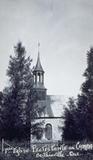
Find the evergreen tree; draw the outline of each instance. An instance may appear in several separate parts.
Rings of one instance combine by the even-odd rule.
[[[62,129],[63,132],[62,137],[64,141],[75,141],[79,139],[79,134],[77,129],[76,129],[78,124],[77,123],[77,116],[78,118],[77,109],[76,100],[73,98],[69,98],[69,100],[67,104],[67,107],[65,107],[64,114],[63,119],[64,117],[64,125]]]
[[[9,78],[9,87],[6,88],[4,92],[4,104],[2,118],[4,123],[3,124],[3,128],[5,132],[5,137],[12,139],[13,138],[22,138],[22,134],[24,138],[25,131],[24,133],[24,129],[26,122],[26,114],[27,106],[28,96],[33,84],[33,78],[32,73],[30,68],[31,62],[32,61],[29,56],[28,58],[25,57],[26,52],[24,47],[22,45],[20,41],[15,48],[14,46],[15,52],[15,56],[10,56],[9,66],[8,67],[7,74]]]
[[[70,101],[70,104],[67,109],[65,109],[64,115],[65,121],[63,129],[63,136],[65,140],[73,140],[74,137],[74,140],[84,140],[93,141],[93,48],[90,48],[90,51],[88,51],[87,56],[87,67],[84,73],[85,81],[82,85],[81,88],[81,94],[78,95],[76,103],[76,107],[72,107],[75,105],[73,105],[74,103]]]
[[[2,114],[3,102],[3,94],[4,93],[0,92],[0,137],[1,139],[3,135],[2,124]]]
[[[89,48],[91,49],[87,52],[87,67],[84,73],[85,81],[82,85],[81,88],[81,95],[79,95],[78,100],[78,107],[80,111],[81,115],[82,119],[81,117],[81,122],[83,122],[81,130],[82,130],[84,137],[84,139],[91,140],[93,141],[93,48]]]

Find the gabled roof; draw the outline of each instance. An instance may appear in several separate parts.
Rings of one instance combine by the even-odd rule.
[[[37,62],[35,68],[34,67],[34,72],[38,71],[43,72],[44,72],[44,71],[41,64],[40,59],[40,55],[38,51],[38,53]]]
[[[64,110],[64,104],[66,106],[67,105],[68,97],[60,95],[48,95],[47,98],[48,96],[47,100],[49,104],[50,102],[50,105],[48,105],[47,110],[48,110],[47,115],[48,113],[49,117],[51,116],[56,117],[62,117]]]

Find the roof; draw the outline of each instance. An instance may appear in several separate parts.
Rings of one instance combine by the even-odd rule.
[[[40,53],[38,52],[37,62],[35,68],[34,67],[34,72],[38,71],[43,72],[44,72],[44,71],[41,64],[40,59]]]
[[[64,104],[65,106],[68,100],[68,97],[67,97],[60,95],[48,95],[48,98],[47,99],[50,105],[47,105],[47,113],[49,116],[50,118],[52,116],[57,117],[61,117],[63,115],[64,109]]]

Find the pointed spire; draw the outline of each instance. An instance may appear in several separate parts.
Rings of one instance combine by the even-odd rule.
[[[38,40],[38,52],[39,54],[40,43]]]
[[[38,54],[37,61],[34,71],[39,71],[44,72],[44,71],[41,64],[40,59],[40,52],[39,51],[40,43],[38,41]]]

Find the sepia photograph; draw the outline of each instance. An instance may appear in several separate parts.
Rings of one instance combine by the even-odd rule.
[[[93,1],[91,0],[0,0],[0,160],[93,160]]]

